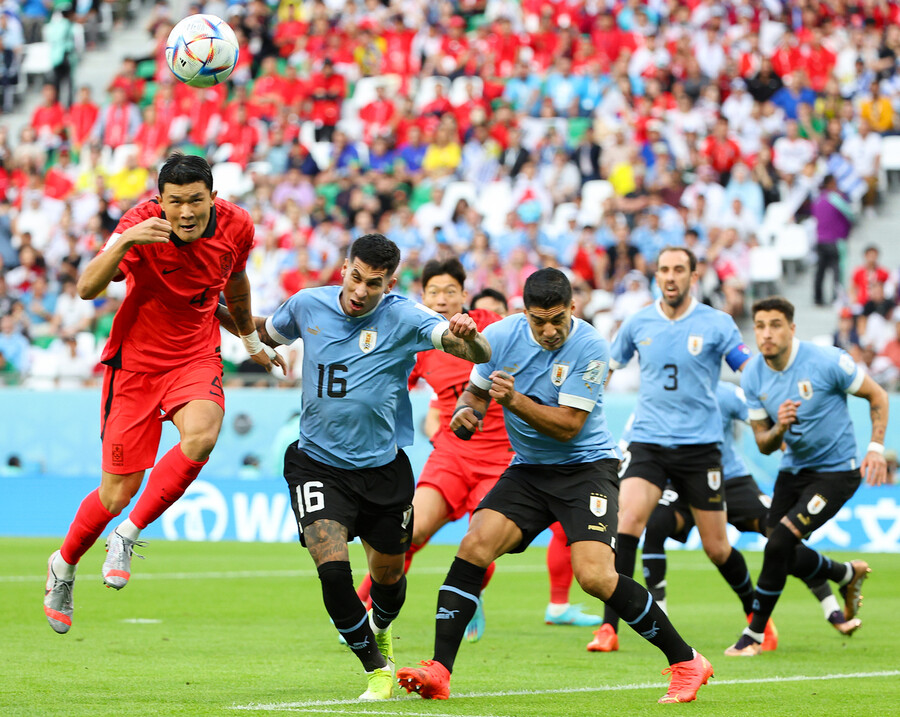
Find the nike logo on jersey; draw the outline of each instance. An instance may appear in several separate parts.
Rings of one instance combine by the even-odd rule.
[[[167,275],[176,271],[180,270],[182,267],[177,267],[175,268],[169,269],[165,269],[162,271],[163,275]]]

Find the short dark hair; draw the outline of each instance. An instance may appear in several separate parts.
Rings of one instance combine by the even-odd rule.
[[[158,190],[162,196],[165,184],[184,185],[202,181],[212,193],[213,189],[213,178],[211,168],[207,161],[202,157],[176,152],[168,157],[159,172],[158,179]]]
[[[349,258],[350,262],[357,258],[374,269],[386,269],[388,277],[395,272],[399,264],[401,256],[400,251],[396,244],[382,234],[372,233],[357,238],[350,247]]]
[[[553,308],[560,305],[568,307],[572,300],[573,294],[571,284],[563,272],[554,268],[545,268],[532,273],[525,282],[523,293],[523,301],[526,308],[536,307],[546,309]]]
[[[773,296],[757,300],[752,307],[752,314],[754,318],[758,312],[765,311],[776,311],[782,313],[789,323],[793,323],[794,317],[794,307],[792,303],[785,298],[780,296]]]
[[[427,261],[422,270],[421,283],[423,291],[428,284],[430,280],[436,276],[447,274],[459,283],[460,287],[465,287],[466,273],[464,268],[458,258],[453,257],[442,260],[434,259]]]
[[[482,298],[490,298],[495,300],[503,306],[504,311],[508,311],[508,302],[506,296],[501,292],[495,289],[488,287],[486,287],[470,299],[470,306],[474,308],[475,304]]]
[[[663,253],[673,251],[680,251],[688,255],[690,271],[695,272],[697,265],[697,258],[693,251],[686,246],[674,245],[669,244],[660,249],[658,256],[661,256]]]

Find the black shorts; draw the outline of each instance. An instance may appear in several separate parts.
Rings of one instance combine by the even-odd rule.
[[[725,509],[724,484],[722,473],[721,454],[717,444],[705,444],[664,447],[656,444],[632,442],[628,447],[620,475],[622,479],[637,477],[648,481],[664,491],[668,482],[690,506],[700,510],[719,511]]]
[[[773,528],[785,517],[806,537],[827,522],[853,496],[861,482],[860,470],[833,472],[824,472],[807,469],[802,469],[796,474],[784,471],[779,472],[776,481],[767,523],[768,528]]]
[[[284,473],[290,493],[292,507],[299,526],[301,544],[306,546],[303,533],[305,528],[320,519],[334,520],[349,529],[348,541],[358,536],[380,552],[392,555],[404,554],[410,547],[413,528],[413,511],[414,477],[407,455],[401,449],[392,462],[381,467],[352,470],[333,467],[311,458],[294,443],[286,449]]]
[[[604,459],[588,463],[556,465],[528,464],[513,464],[506,469],[494,487],[483,499],[476,510],[488,508],[502,514],[514,522],[524,535],[521,543],[510,552],[522,552],[544,530],[554,522],[560,521],[569,543],[588,540],[606,543],[615,549],[617,532],[618,492],[617,459]]]
[[[726,490],[726,500],[727,520],[741,532],[764,532],[771,499],[760,488],[751,475],[746,475],[727,480],[725,484]],[[664,490],[661,498],[651,517],[650,522],[668,512],[680,514],[684,525],[676,534],[668,536],[681,543],[686,543],[689,534],[695,523],[689,504],[674,489],[670,483]]]

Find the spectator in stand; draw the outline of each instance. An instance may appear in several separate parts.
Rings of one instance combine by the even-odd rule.
[[[10,315],[2,315],[0,319],[0,372],[8,373],[12,372],[24,374],[28,368],[30,344],[28,340],[16,327],[15,319]]]
[[[894,298],[886,296],[884,284],[876,282],[870,286],[870,296],[868,300],[862,307],[861,314],[858,319],[858,329],[860,333],[862,345],[870,345],[874,347],[876,352],[881,350],[893,336],[894,332],[891,321],[897,305]]]
[[[890,341],[883,348],[880,355],[890,360],[896,370],[900,370],[900,321],[895,320],[893,323],[894,334]]]
[[[392,123],[397,112],[395,104],[387,97],[387,87],[383,82],[376,86],[376,96],[374,100],[363,107],[359,111],[359,117],[364,123],[364,140],[368,142],[385,132],[392,130]]]
[[[107,92],[111,93],[114,87],[119,87],[123,89],[128,101],[137,104],[143,100],[147,81],[137,75],[137,60],[130,58],[126,58],[123,62],[121,69],[113,78],[107,87]]]
[[[310,96],[313,102],[312,118],[316,125],[316,141],[331,141],[340,115],[342,103],[347,94],[347,81],[342,75],[335,72],[334,61],[327,57],[323,60],[321,71],[313,74],[310,80]]]
[[[159,165],[169,154],[171,124],[158,116],[156,106],[151,104],[143,109],[143,120],[133,139],[138,148],[137,152],[138,164],[142,167],[151,167]]]
[[[146,165],[141,163],[138,149],[130,149],[126,154],[124,167],[108,177],[108,187],[112,192],[114,200],[122,206],[127,206],[143,196],[152,187],[149,182],[150,178],[150,173]]]
[[[453,175],[459,166],[462,158],[461,148],[455,137],[451,136],[450,130],[444,126],[439,126],[435,133],[433,141],[429,144],[422,162],[422,168],[433,181],[438,181]]]
[[[882,139],[880,135],[872,131],[870,124],[865,120],[860,120],[858,133],[847,138],[841,146],[841,153],[850,160],[854,170],[868,185],[868,190],[863,198],[866,214],[874,217],[877,199],[878,177],[880,165],[882,146]]]
[[[838,326],[833,337],[833,345],[850,353],[854,346],[858,349],[860,342],[860,337],[856,327],[856,317],[853,312],[849,307],[843,307],[839,313]]]
[[[877,133],[883,134],[893,131],[895,119],[895,111],[890,99],[882,93],[881,86],[878,81],[872,81],[869,87],[869,97],[860,102],[860,118],[869,124],[872,130]]]
[[[724,185],[729,183],[731,171],[735,164],[741,160],[741,151],[739,145],[729,134],[729,120],[721,116],[716,122],[712,132],[705,140],[702,149],[702,153],[719,176],[719,182]]]
[[[888,284],[890,277],[890,272],[883,266],[879,264],[880,249],[877,245],[871,244],[864,249],[863,258],[863,264],[855,268],[852,273],[849,289],[849,299],[851,304],[861,307],[869,301],[869,289],[874,283]]]
[[[831,174],[823,179],[821,188],[810,209],[810,213],[817,221],[816,229],[817,235],[816,251],[817,255],[817,263],[814,284],[814,301],[817,306],[824,306],[824,276],[830,271],[832,275],[832,302],[836,301],[842,282],[840,267],[840,249],[837,243],[847,240],[856,218],[853,209],[838,189],[836,180]]]
[[[74,100],[74,93],[73,76],[78,58],[78,48],[76,44],[74,13],[71,2],[65,0],[57,4],[50,20],[44,30],[45,41],[49,44],[52,81],[59,97],[65,107],[70,107]]]
[[[92,302],[81,298],[77,292],[75,279],[67,276],[62,279],[60,283],[61,290],[57,300],[55,310],[51,322],[53,329],[52,334],[60,337],[74,336],[81,332],[90,331],[94,317],[94,306]]]
[[[101,109],[98,121],[95,126],[93,139],[97,140],[103,145],[114,149],[123,144],[131,143],[140,125],[140,113],[138,107],[128,100],[125,90],[120,87],[114,87],[111,93],[111,102]]]
[[[37,135],[38,140],[46,149],[56,149],[62,142],[61,134],[64,128],[66,116],[66,111],[58,100],[56,87],[51,83],[46,83],[42,86],[41,95],[41,104],[37,106],[32,114],[31,125]]]
[[[68,140],[73,150],[80,152],[83,145],[93,136],[100,112],[100,108],[93,102],[90,86],[86,85],[79,88],[77,101],[71,105],[66,116],[66,132]]]
[[[795,117],[787,121],[785,125],[785,135],[776,140],[772,150],[774,157],[773,164],[783,180],[792,185],[795,176],[800,174],[806,165],[816,158],[816,148],[814,143],[799,136],[799,128]]]

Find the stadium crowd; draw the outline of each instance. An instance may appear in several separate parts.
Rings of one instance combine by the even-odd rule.
[[[153,57],[125,59],[102,98],[81,86],[72,98],[54,75],[42,89],[42,102],[17,138],[0,126],[0,372],[36,385],[78,385],[91,380],[123,286],[87,303],[75,293],[75,279],[129,207],[156,194],[156,167],[174,149],[212,158],[217,191],[251,211],[257,239],[248,264],[255,314],[267,314],[300,288],[336,282],[350,241],[370,231],[382,231],[404,251],[398,291],[417,296],[420,267],[428,258],[459,255],[469,275],[467,290],[497,289],[518,309],[525,279],[539,267],[563,267],[575,285],[577,311],[610,337],[624,318],[651,300],[656,254],[667,244],[686,244],[700,256],[700,299],[742,319],[749,300],[775,292],[783,259],[816,258],[813,300],[837,307],[834,343],[848,349],[880,384],[895,389],[900,375],[900,325],[897,321],[898,267],[881,267],[876,246],[850,271],[846,240],[856,219],[875,212],[888,183],[879,161],[900,125],[900,4],[883,0],[624,1],[620,2],[521,0],[252,2],[208,2],[191,8],[227,18],[241,41],[240,61],[228,83],[201,91],[175,82],[164,62],[165,40],[176,18],[164,1],[147,11],[146,27],[157,45]],[[43,28],[28,19],[50,3],[28,2],[0,16],[4,54]]]

